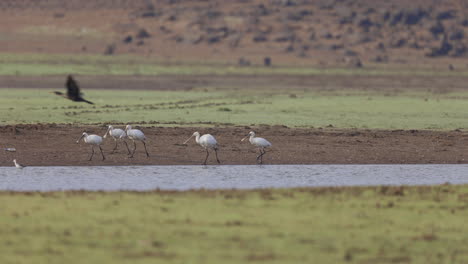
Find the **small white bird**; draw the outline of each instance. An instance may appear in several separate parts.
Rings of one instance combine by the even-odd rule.
[[[105,159],[102,149],[100,145],[102,144],[103,140],[101,136],[95,135],[94,134],[90,135],[88,135],[85,131],[82,135],[76,142],[78,144],[83,137],[85,142],[85,143],[90,144],[92,147],[92,151],[89,161],[91,161],[94,154],[94,146],[98,146],[100,150],[102,156],[102,160],[106,160]]]
[[[15,165],[16,168],[21,169],[25,168],[27,166],[22,165],[18,163],[17,162],[15,158],[13,161]]]
[[[207,165],[206,164],[209,154],[209,149],[213,149],[215,151],[216,159],[219,165],[220,162],[218,158],[217,153],[218,147],[216,139],[211,135],[209,134],[205,134],[201,136],[199,132],[194,132],[191,137],[186,140],[183,144],[186,144],[191,138],[195,136],[196,143],[197,143],[205,149],[207,154],[204,162],[203,165]]]
[[[134,144],[134,149],[130,157],[132,158],[136,150],[136,145],[135,141],[140,141],[143,143],[147,158],[148,156],[149,158],[149,154],[146,148],[146,146],[145,142],[146,138],[144,134],[141,130],[135,129],[131,129],[133,128],[129,125],[127,125],[125,131],[128,138],[132,140]]]
[[[261,155],[257,156],[257,163],[263,164],[262,156],[266,153],[265,149],[272,146],[272,145],[270,142],[263,138],[259,137],[255,137],[255,132],[251,131],[242,139],[240,140],[243,141],[248,137],[250,137],[249,140],[251,144],[259,148],[260,152],[260,154]]]
[[[108,133],[114,140],[115,141],[115,145],[111,153],[114,153],[117,148],[118,144],[118,140],[120,140],[124,142],[126,146],[129,155],[131,153],[128,146],[127,141],[126,143],[125,139],[127,136],[125,131],[121,129],[117,128],[115,128],[111,125],[109,125],[107,130],[103,138],[106,138]]]

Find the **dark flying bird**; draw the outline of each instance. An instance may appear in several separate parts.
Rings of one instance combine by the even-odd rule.
[[[58,91],[54,91],[55,94],[71,100],[77,102],[85,102],[89,104],[93,104],[93,103],[89,101],[82,98],[82,94],[79,87],[77,83],[71,75],[68,75],[66,83],[67,92],[68,93],[64,94],[63,93]]]

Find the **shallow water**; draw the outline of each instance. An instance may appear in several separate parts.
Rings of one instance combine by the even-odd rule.
[[[170,190],[205,189],[236,189],[296,187],[329,186],[401,185],[430,185],[447,183],[456,184],[463,184],[468,183],[468,165],[237,165],[229,166],[125,166],[113,167],[109,166],[95,167],[27,167],[21,170],[13,167],[0,167],[0,190],[31,191],[76,190],[136,190],[140,191],[156,189]]]

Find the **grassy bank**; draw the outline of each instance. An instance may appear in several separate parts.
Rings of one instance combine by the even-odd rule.
[[[105,193],[100,192],[0,193],[0,209],[2,213],[0,229],[0,262],[5,263],[183,263],[361,263],[466,263],[468,259],[466,247],[468,228],[467,224],[468,186],[435,186],[431,187],[403,187],[327,188],[243,191],[203,191],[131,193],[127,192]]]
[[[363,93],[357,92],[347,93],[333,92],[267,91],[218,91],[211,89],[205,91],[201,87],[192,91],[169,92],[165,91],[118,91],[86,90],[85,98],[95,102],[95,105],[72,102],[52,94],[46,89],[1,89],[0,107],[1,113],[0,124],[31,123],[77,123],[81,124],[100,123],[140,123],[145,122],[156,125],[213,125],[217,124],[246,125],[256,124],[283,125],[294,127],[325,127],[330,125],[340,128],[418,129],[455,129],[465,127],[468,116],[466,110],[467,92],[432,94],[424,92],[401,93],[390,95],[369,92]]]

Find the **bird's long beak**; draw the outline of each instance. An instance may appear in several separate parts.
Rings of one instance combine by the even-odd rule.
[[[111,128],[108,128],[104,136],[102,137],[105,138],[106,138],[108,133],[109,133],[110,129]]]
[[[193,136],[193,135],[187,139],[183,144],[186,144]]]
[[[247,135],[243,138],[242,137],[241,142],[245,140],[245,139],[249,137],[249,134]]]
[[[76,142],[78,144],[80,141],[84,136],[83,134]]]

